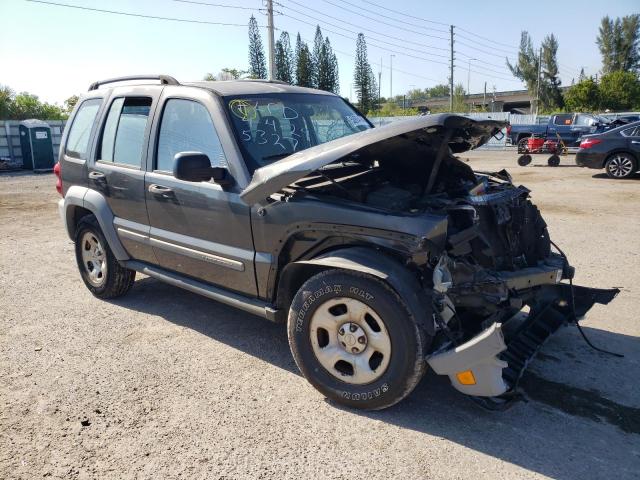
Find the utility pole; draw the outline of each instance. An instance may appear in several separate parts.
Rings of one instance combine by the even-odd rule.
[[[268,79],[273,81],[275,72],[274,47],[274,34],[273,11],[273,0],[267,0],[267,17],[268,39],[268,54],[269,60]]]
[[[485,80],[484,84],[484,88],[483,103],[483,109],[487,110],[486,109],[486,90],[487,84]]]
[[[454,74],[454,25],[451,25],[450,28],[450,112],[454,111],[453,110],[453,106]]]
[[[380,68],[378,78],[378,108],[380,111],[381,107],[381,103],[380,98],[381,100],[381,83],[383,64],[383,59],[381,56]]]
[[[390,100],[391,102],[393,98],[392,87],[392,60],[395,55],[391,54],[390,57]]]
[[[474,58],[469,58],[468,63],[468,70],[467,89],[467,96],[468,102],[470,99],[470,73],[471,61],[474,60],[478,60]],[[469,106],[471,112],[471,103],[469,103]]]
[[[539,101],[540,91],[541,75],[541,71],[542,57],[541,59],[542,51],[542,47],[540,47],[539,52],[538,62],[539,64],[537,80],[536,97],[536,104],[535,113],[536,117],[537,117],[539,110]]]

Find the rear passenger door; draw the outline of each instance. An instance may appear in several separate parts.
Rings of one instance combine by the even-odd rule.
[[[114,216],[116,231],[124,247],[133,259],[156,263],[153,251],[148,241],[149,225],[145,202],[145,185],[144,181],[146,158],[151,120],[160,92],[159,87],[151,88],[139,87],[134,90],[130,89],[115,89],[110,99],[101,127],[95,162],[89,169],[89,187],[99,191],[105,197]]]
[[[163,267],[201,280],[253,296],[257,294],[254,270],[254,251],[250,220],[250,208],[240,199],[238,186],[223,187],[212,182],[189,182],[176,179],[172,173],[175,154],[187,151],[205,153],[213,166],[229,168],[230,176],[234,174],[233,165],[229,165],[220,135],[228,135],[228,130],[218,109],[217,100],[204,89],[182,87],[176,88],[166,87],[163,92],[153,130],[150,151],[151,160],[146,177],[145,190],[150,226],[150,241],[159,264]]]

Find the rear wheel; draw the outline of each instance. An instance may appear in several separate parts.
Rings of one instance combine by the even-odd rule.
[[[94,296],[104,299],[119,297],[127,293],[135,281],[135,271],[127,269],[121,266],[113,254],[106,240],[94,215],[87,215],[80,220],[76,229],[75,242],[75,250],[77,263],[84,283]]]
[[[531,155],[527,154],[523,154],[525,155],[522,155],[518,158],[517,162],[519,166],[526,166],[530,164],[532,160],[532,159]]]
[[[555,167],[559,166],[560,164],[560,158],[559,156],[554,154],[555,155],[551,155],[548,159],[548,166]]]
[[[631,178],[637,169],[635,160],[629,153],[616,153],[607,159],[605,165],[606,173],[610,178],[621,179]]]
[[[289,344],[296,363],[305,377],[314,387],[331,400],[350,407],[374,410],[386,408],[405,398],[414,388],[424,374],[425,334],[402,300],[388,285],[373,277],[345,270],[328,270],[311,277],[298,291],[291,305],[288,321]]]

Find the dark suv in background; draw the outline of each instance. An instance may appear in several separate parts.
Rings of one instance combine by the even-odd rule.
[[[82,281],[97,298],[113,298],[127,293],[139,272],[274,321],[287,322],[291,351],[303,375],[328,398],[355,408],[380,409],[395,404],[411,392],[429,364],[436,373],[449,376],[454,387],[491,408],[510,403],[524,369],[546,339],[561,326],[585,314],[595,302],[608,303],[618,291],[576,287],[561,281],[574,275],[564,255],[552,252],[547,227],[524,186],[514,186],[508,172],[477,173],[454,155],[481,146],[506,125],[495,121],[477,121],[454,115],[423,116],[377,128],[342,98],[331,93],[264,81],[201,82],[181,84],[169,76],[138,76],[96,82],[79,101],[65,129],[57,167],[60,214],[74,246]],[[109,86],[122,80],[137,81],[136,85]]]

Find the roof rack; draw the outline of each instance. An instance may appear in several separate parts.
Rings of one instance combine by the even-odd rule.
[[[161,84],[166,85],[180,85],[180,83],[173,77],[166,75],[133,75],[131,76],[126,76],[107,79],[95,82],[90,85],[88,90],[90,91],[98,89],[101,86],[105,84],[125,81],[146,80],[159,80]]]
[[[270,83],[287,85],[291,85],[290,83],[283,81],[274,79],[268,80],[270,79],[261,79],[243,78],[245,79],[240,79],[238,80],[251,82]]]

